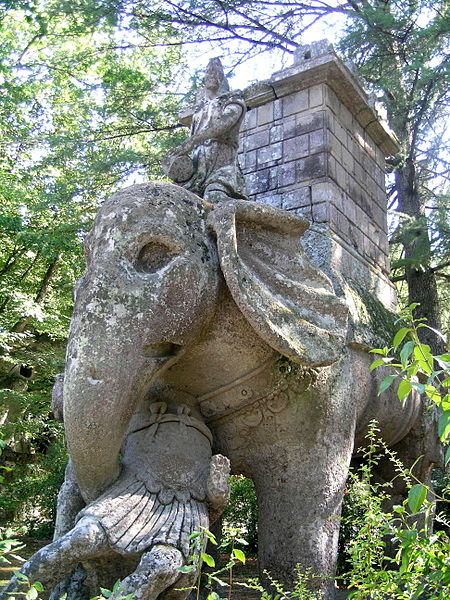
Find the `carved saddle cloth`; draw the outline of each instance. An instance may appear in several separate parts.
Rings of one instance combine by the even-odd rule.
[[[137,429],[128,433],[123,452],[123,468],[120,476],[106,491],[103,495],[80,512],[78,519],[85,516],[95,517],[104,528],[112,548],[122,554],[141,553],[158,543],[176,547],[187,557],[189,553],[190,534],[210,526],[206,501],[206,486],[211,456],[211,434],[205,424],[189,416],[184,406],[180,408],[177,415],[166,413],[166,406],[162,403],[154,403],[150,418]]]

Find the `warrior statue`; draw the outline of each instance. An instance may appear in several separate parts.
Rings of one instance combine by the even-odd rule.
[[[230,91],[229,86],[224,74],[222,65],[218,57],[209,61],[205,73],[204,88],[192,118],[191,136],[168,154],[163,163],[163,168],[168,176],[177,183],[211,203],[216,203],[230,198],[239,199],[247,199],[244,177],[240,168],[237,157],[239,142],[239,130],[246,111],[246,107],[241,91]],[[192,160],[188,156],[192,151]]]

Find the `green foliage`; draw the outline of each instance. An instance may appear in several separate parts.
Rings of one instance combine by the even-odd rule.
[[[412,599],[446,600],[450,584],[450,540],[445,516],[437,515],[436,519],[447,526],[447,530],[431,530],[437,499],[448,506],[450,486],[448,480],[441,488],[439,498],[428,488],[403,467],[394,454],[377,437],[376,425],[372,424],[368,437],[368,444],[364,452],[365,463],[357,474],[351,472],[348,493],[347,512],[344,516],[344,522],[354,530],[346,548],[350,558],[351,567],[345,576],[345,581],[353,591],[350,596],[356,600],[384,600],[389,597],[395,600]],[[389,365],[394,373],[385,377],[380,385],[380,393],[389,388],[395,380],[400,380],[397,390],[399,401],[404,402],[413,389],[426,398],[431,408],[438,406],[442,412],[439,422],[439,436],[445,445],[449,440],[449,433],[446,427],[449,407],[448,382],[450,375],[450,355],[433,356],[428,345],[421,343],[418,333],[421,328],[428,327],[422,320],[412,317],[415,305],[411,305],[401,313],[405,324],[395,335],[391,347],[373,350],[380,358],[372,363],[371,369]],[[382,504],[389,490],[373,480],[373,469],[383,453],[394,463],[397,475],[405,480],[408,486],[408,496],[402,504],[394,507],[392,514],[382,512]],[[388,538],[396,545],[397,552],[394,558],[386,557],[386,542]]]
[[[199,558],[210,567],[216,567],[213,557],[203,552],[208,542],[218,547],[219,551],[226,551],[228,555],[228,561],[221,568],[217,567],[214,571],[210,569],[200,574],[197,578],[195,590],[197,600],[200,596],[201,584],[207,591],[207,600],[231,600],[234,588],[252,590],[259,593],[261,600],[318,600],[317,595],[308,588],[314,576],[311,570],[304,572],[298,567],[296,571],[296,580],[292,590],[286,591],[276,579],[265,571],[265,576],[272,589],[269,593],[257,579],[250,579],[235,581],[234,576],[234,568],[237,563],[246,564],[246,556],[244,552],[235,546],[239,545],[245,546],[246,542],[242,537],[242,532],[239,528],[225,527],[223,533],[222,540],[219,545],[213,533],[203,527],[201,532],[195,532],[190,536],[191,542],[190,559],[186,565],[178,569],[181,573],[197,572],[199,567]]]
[[[223,513],[223,520],[226,525],[232,528],[240,530],[240,535],[245,541],[248,547],[247,552],[251,554],[255,554],[257,550],[257,527],[258,511],[256,494],[253,482],[248,478],[241,476],[231,476],[230,481],[230,499]]]
[[[350,473],[347,493],[346,512],[343,517],[344,525],[351,529],[351,535],[346,544],[345,550],[349,557],[350,567],[344,577],[345,584],[352,590],[350,597],[356,600],[384,600],[388,598],[395,600],[418,600],[422,598],[443,600],[447,598],[450,581],[450,539],[445,531],[430,532],[429,528],[434,510],[434,503],[426,498],[432,494],[423,484],[413,482],[413,476],[401,464],[395,456],[377,436],[376,424],[372,424],[368,436],[368,442],[364,452],[365,461],[359,471]],[[388,493],[389,484],[379,484],[373,478],[373,468],[382,457],[387,455],[394,463],[399,477],[405,478],[409,485],[409,495],[402,505],[395,506],[392,514],[383,511],[382,504]],[[393,541],[397,549],[395,557],[386,556],[386,546],[388,538]]]
[[[450,354],[433,355],[429,346],[420,341],[419,332],[422,328],[431,329],[423,320],[414,318],[413,312],[417,305],[412,303],[400,315],[406,324],[395,335],[392,343],[392,347],[372,350],[372,352],[382,357],[374,361],[371,366],[371,370],[383,366],[390,366],[393,372],[385,377],[380,384],[379,393],[381,394],[392,385],[394,381],[398,381],[397,396],[404,403],[413,390],[426,398],[430,406],[437,406],[441,412],[438,423],[438,433],[441,441],[444,445],[448,445],[450,437]],[[450,459],[450,453],[447,449],[445,461],[447,464]]]
[[[181,94],[174,83],[183,66],[182,54],[171,30],[157,27],[148,32],[122,11],[124,5],[84,1],[67,2],[37,0],[31,3],[18,1],[8,3],[8,10],[0,9],[0,306],[0,417],[3,438],[9,446],[2,460],[5,466],[18,465],[10,474],[7,494],[2,495],[1,518],[21,521],[35,489],[39,497],[35,505],[43,510],[42,521],[49,522],[56,488],[49,481],[47,461],[49,449],[55,442],[62,445],[62,428],[50,419],[50,394],[54,375],[63,370],[65,342],[72,310],[72,289],[84,269],[83,242],[99,204],[121,185],[132,183],[135,177],[161,177],[159,158],[177,135],[177,111]],[[47,507],[41,501],[40,490],[47,484],[51,485]],[[165,46],[157,45],[169,40],[175,43]]]

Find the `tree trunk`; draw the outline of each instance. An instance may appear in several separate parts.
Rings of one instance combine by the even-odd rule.
[[[63,256],[59,254],[49,265],[46,271],[44,276],[40,287],[36,295],[35,300],[36,304],[42,304],[44,301],[49,289],[51,281],[57,270],[59,266],[62,257]],[[11,332],[22,333],[25,329],[31,319],[31,316],[27,315],[14,324],[15,325],[11,328]]]
[[[429,326],[437,330],[441,327],[436,277],[431,264],[432,250],[424,210],[417,188],[416,172],[413,160],[409,158],[404,165],[396,171],[396,185],[398,196],[398,210],[411,218],[410,224],[401,232],[401,239],[404,250],[404,255],[407,262],[405,266],[405,276],[408,287],[408,303],[420,303],[414,312],[416,318],[425,318]],[[424,328],[420,330],[422,342],[428,344],[434,354],[439,354],[445,351],[443,340],[435,333],[429,329]]]

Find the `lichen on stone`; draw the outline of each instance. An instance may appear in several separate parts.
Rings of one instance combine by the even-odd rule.
[[[375,295],[352,281],[352,285],[346,285],[345,293],[350,310],[352,325],[351,330],[350,345],[366,349],[378,348],[383,347],[389,344],[399,327],[399,318],[397,314],[387,308],[377,299]]]

